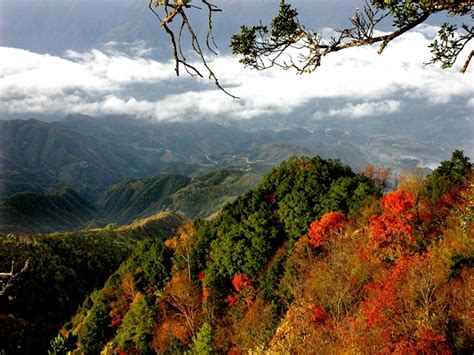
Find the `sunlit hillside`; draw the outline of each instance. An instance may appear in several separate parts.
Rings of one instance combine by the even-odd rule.
[[[94,232],[88,238],[96,235],[116,243],[129,237],[148,236],[133,247],[133,253],[117,269],[119,258],[107,269],[110,275],[102,287],[88,294],[75,315],[61,329],[50,347],[59,354],[69,349],[76,353],[248,353],[325,353],[329,352],[372,353],[468,353],[473,350],[472,300],[474,296],[472,263],[474,203],[472,164],[458,151],[427,177],[417,174],[403,176],[395,190],[384,193],[384,171],[370,169],[358,176],[340,162],[313,158],[293,158],[266,175],[257,187],[226,206],[214,219],[185,222],[177,233],[158,236],[143,232],[144,225],[154,225],[156,217],[140,221],[128,227]],[[5,315],[13,312],[23,289],[14,288]],[[67,264],[52,264],[57,276],[64,278],[72,260],[67,258]],[[30,274],[42,273],[36,257],[31,257]],[[37,240],[62,240],[63,244],[72,239],[53,235]],[[7,245],[20,240],[10,235]],[[103,250],[109,252],[117,247],[112,244]],[[53,287],[46,293],[58,297]],[[72,253],[69,245],[62,253]],[[20,261],[29,255],[22,251]],[[130,250],[131,244],[119,244]],[[104,259],[97,253],[97,262]]]

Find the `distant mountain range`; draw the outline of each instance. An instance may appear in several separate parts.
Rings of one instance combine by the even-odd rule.
[[[325,154],[325,147],[315,142],[312,149],[299,147],[295,144],[305,131],[295,130],[260,133],[210,122],[182,123],[156,123],[124,116],[113,116],[100,119],[82,115],[67,116],[64,121],[49,123],[36,120],[20,120],[0,121],[0,195],[7,196],[19,192],[53,192],[64,186],[74,189],[89,199],[94,199],[111,185],[127,178],[151,177],[167,172],[190,176],[201,175],[217,168],[237,166],[250,170],[252,165],[260,173],[268,171],[272,166],[292,155]]]
[[[396,122],[382,118],[343,122],[338,129],[331,120],[280,122],[273,126],[264,119],[250,122],[221,123],[206,121],[172,122],[157,122],[126,116],[110,116],[98,118],[76,114],[56,122],[45,122],[33,119],[0,121],[0,194],[3,198],[0,202],[1,231],[38,231],[69,230],[112,223],[124,224],[163,210],[180,211],[190,218],[205,218],[219,210],[226,202],[256,186],[261,176],[290,156],[310,156],[319,155],[324,158],[338,158],[356,170],[364,168],[368,162],[392,169],[394,175],[443,159],[456,143],[448,128],[462,127],[464,123],[454,119],[438,119],[436,115],[428,122],[422,116],[415,120],[408,118]],[[456,140],[463,150],[472,140],[468,131],[461,131]],[[445,143],[437,146],[436,141]]]
[[[450,117],[448,112],[429,112],[415,119],[411,116],[398,118],[384,117],[359,120],[303,120],[298,118],[308,115],[296,113],[293,120],[266,120],[238,121],[233,123],[204,121],[160,122],[139,119],[129,116],[108,116],[99,118],[82,115],[71,115],[60,121],[49,123],[32,119],[0,121],[0,195],[6,196],[22,191],[45,192],[56,191],[63,186],[72,188],[89,198],[94,198],[103,190],[125,178],[144,178],[167,172],[196,177],[217,168],[236,166],[263,173],[292,155],[320,155],[326,158],[339,158],[356,169],[362,168],[369,162],[388,167],[396,171],[412,169],[419,165],[435,165],[455,149],[464,149],[468,156],[472,136],[464,121]],[[453,129],[460,133],[454,137]]]
[[[163,210],[181,211],[190,218],[204,218],[216,212],[228,201],[256,186],[262,174],[283,160],[293,155],[312,155],[316,151],[281,142],[301,137],[300,131],[268,133],[254,132],[210,122],[186,123],[155,123],[124,116],[97,118],[74,114],[59,122],[48,123],[32,119],[22,120],[0,121],[0,194],[5,197],[0,200],[1,231],[48,232],[59,230],[70,230],[113,223],[126,224],[140,217],[145,217]],[[326,149],[321,145],[321,153]]]
[[[149,150],[104,140],[57,125],[34,120],[0,121],[0,165],[2,173],[0,190],[2,194],[23,191],[43,191],[56,188],[63,185],[88,193],[100,191],[120,179],[131,176],[157,174],[165,163],[161,157],[167,153],[161,149]]]

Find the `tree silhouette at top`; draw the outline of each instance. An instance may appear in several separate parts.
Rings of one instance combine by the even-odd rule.
[[[428,20],[434,14],[447,13],[453,20],[464,16],[474,18],[474,1],[438,0],[366,0],[349,20],[348,28],[338,29],[328,37],[318,32],[306,28],[299,20],[297,10],[284,0],[281,0],[278,13],[268,25],[263,23],[253,26],[241,25],[241,32],[232,36],[230,45],[232,52],[240,57],[240,62],[248,67],[259,70],[277,67],[284,69],[294,69],[298,74],[311,73],[321,65],[323,57],[331,53],[354,47],[378,44],[378,53],[381,54],[390,42]],[[194,1],[186,0],[149,0],[149,7],[159,20],[161,27],[169,36],[175,61],[175,70],[178,76],[182,66],[190,75],[204,77],[199,69],[186,58],[182,47],[184,34],[190,34],[192,48],[204,66],[208,76],[218,88],[235,98],[222,87],[207,61],[206,54],[217,54],[213,33],[213,15],[222,11],[219,7],[207,0]],[[440,63],[443,69],[452,67],[463,50],[467,49],[468,43],[474,38],[474,26],[467,24],[459,25],[447,22],[441,25],[437,36],[430,45],[432,57],[429,63]],[[206,10],[208,29],[204,45],[195,33],[188,12]],[[382,33],[377,31],[381,24],[391,19],[392,31]],[[465,73],[474,54],[472,49],[468,54],[460,71]],[[172,27],[172,22],[178,23],[177,27]]]

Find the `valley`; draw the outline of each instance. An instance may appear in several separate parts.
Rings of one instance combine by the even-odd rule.
[[[165,210],[180,212],[190,218],[207,218],[237,196],[254,187],[263,175],[291,156],[320,156],[326,158],[338,158],[360,172],[369,164],[389,168],[394,179],[402,172],[410,172],[419,167],[431,168],[449,155],[449,138],[443,146],[427,140],[423,133],[403,133],[395,126],[373,121],[360,126],[348,121],[345,127],[336,127],[329,121],[308,122],[305,128],[295,126],[294,122],[281,121],[276,129],[263,129],[259,120],[248,123],[220,123],[208,121],[184,122],[155,122],[127,116],[94,117],[83,115],[69,115],[64,120],[53,122],[29,120],[0,121],[0,183],[2,231],[42,232],[104,226],[111,223],[123,224]],[[60,191],[66,187],[83,206],[71,208],[68,217],[62,217],[57,204],[65,206],[70,202],[58,202]],[[41,216],[28,215],[33,206],[44,206]],[[468,146],[472,138],[468,133],[465,139],[458,142],[462,146]],[[383,134],[380,124],[386,128]]]

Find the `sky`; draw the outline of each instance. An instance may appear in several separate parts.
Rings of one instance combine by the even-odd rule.
[[[122,36],[86,49],[72,47],[60,53],[45,53],[35,49],[0,45],[0,116],[5,117],[63,115],[79,113],[95,116],[110,114],[128,114],[160,121],[202,119],[248,120],[276,115],[291,115],[303,108],[310,119],[317,120],[325,118],[356,120],[390,114],[402,113],[410,105],[418,105],[421,111],[424,106],[445,108],[454,104],[463,116],[472,118],[474,107],[472,66],[464,76],[457,71],[470,48],[466,48],[454,68],[443,70],[437,65],[423,65],[432,58],[428,46],[438,30],[437,26],[424,24],[389,44],[382,55],[378,55],[376,47],[361,47],[335,53],[323,59],[323,66],[309,75],[297,75],[293,72],[276,69],[260,72],[245,68],[227,52],[207,58],[223,87],[240,100],[232,99],[214,87],[209,80],[192,78],[184,74],[177,78],[174,72],[174,62],[169,58],[155,55],[156,49],[150,42],[140,38],[132,41],[121,41]],[[327,33],[331,28],[323,28]]]

